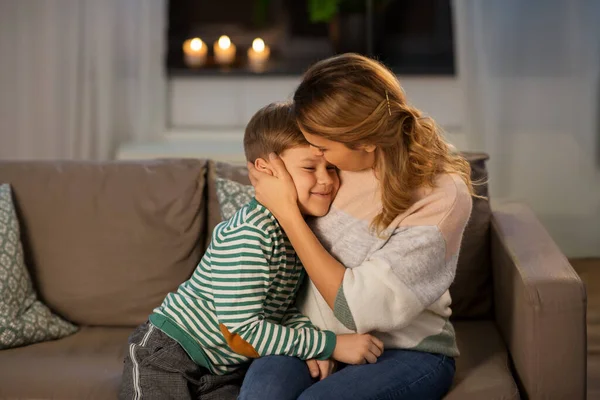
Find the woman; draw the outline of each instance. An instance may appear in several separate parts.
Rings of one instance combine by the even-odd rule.
[[[434,122],[408,104],[396,76],[379,62],[354,54],[345,54],[319,62],[309,69],[294,95],[296,121],[314,151],[340,170],[341,187],[328,215],[306,223],[299,211],[293,183],[280,159],[272,158],[277,171],[274,176],[261,173],[249,165],[257,200],[271,210],[284,229],[311,279],[304,296],[298,300],[301,311],[318,327],[340,333],[371,333],[384,343],[385,349],[379,359],[375,353],[366,357],[363,365],[343,366],[333,373],[326,362],[304,363],[292,357],[267,357],[253,361],[241,390],[240,399],[333,399],[433,399],[443,397],[451,386],[455,370],[454,357],[458,356],[453,327],[449,320],[451,314],[449,288],[454,276],[462,235],[470,214],[472,189],[469,164],[444,142]]]

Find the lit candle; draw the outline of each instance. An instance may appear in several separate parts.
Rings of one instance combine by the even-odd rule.
[[[215,60],[218,64],[227,65],[231,64],[235,60],[236,48],[234,44],[233,44],[228,36],[222,35],[214,45],[214,50]]]
[[[252,69],[259,70],[263,69],[270,55],[270,51],[269,47],[265,45],[264,41],[260,38],[255,38],[250,49],[248,49],[248,56],[249,64]]]
[[[199,67],[205,64],[206,60],[207,52],[207,47],[200,38],[193,38],[185,41],[183,45],[184,56],[184,60],[186,64],[190,67]]]

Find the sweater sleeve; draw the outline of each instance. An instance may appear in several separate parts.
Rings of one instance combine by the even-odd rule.
[[[334,312],[336,318],[348,328],[359,333],[367,333],[375,330],[384,332],[401,329],[407,326],[421,313],[444,295],[449,288],[455,276],[459,248],[462,235],[471,210],[471,200],[469,192],[458,194],[448,207],[434,210],[432,218],[431,208],[423,210],[429,221],[436,220],[435,224],[419,224],[420,217],[418,212],[411,218],[407,218],[408,224],[396,228],[381,248],[373,253],[361,264],[354,268],[347,268],[335,301]]]
[[[270,355],[281,355],[294,356],[304,359],[314,358],[325,359],[330,357],[335,346],[335,334],[328,331],[319,331],[313,327],[287,326],[276,324],[265,319],[264,308],[269,287],[270,259],[273,252],[273,242],[265,232],[251,226],[240,226],[233,232],[229,232],[230,236],[243,237],[243,245],[238,248],[233,247],[226,241],[213,240],[211,251],[212,262],[214,306],[220,329],[229,347],[236,353],[252,358]]]

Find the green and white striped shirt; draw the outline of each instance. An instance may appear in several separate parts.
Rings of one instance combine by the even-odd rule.
[[[213,374],[221,375],[232,371],[253,358],[269,355],[283,355],[294,356],[304,359],[326,359],[331,356],[336,342],[335,334],[329,331],[320,331],[312,325],[308,318],[300,313],[294,305],[296,294],[305,274],[301,264],[287,237],[270,211],[253,199],[229,220],[221,223],[214,230],[210,246],[190,279],[179,286],[177,292],[168,294],[160,307],[156,308],[149,319],[153,324],[179,343],[197,364],[207,367]]]

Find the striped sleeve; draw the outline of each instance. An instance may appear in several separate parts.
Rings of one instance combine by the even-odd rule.
[[[282,322],[282,326],[287,326],[293,328],[310,328],[319,329],[315,327],[307,316],[301,313],[299,309],[295,305],[291,305],[288,309],[283,317]],[[298,286],[301,287],[305,283],[306,277],[306,273],[303,268],[299,279]]]
[[[216,232],[212,245],[212,271],[214,304],[220,330],[232,351],[250,358],[255,358],[270,355],[286,355],[306,359],[314,358],[325,359],[330,357],[335,346],[335,334],[310,328],[294,328],[271,323],[265,319],[264,310],[267,301],[266,297],[269,286],[270,263],[275,248],[273,238],[269,237],[268,229],[260,229],[249,224],[227,227],[227,234],[223,235],[223,228]]]
[[[287,311],[283,318],[282,325],[292,328],[307,328],[318,329],[311,323],[310,319],[299,311],[296,306],[291,306]]]

